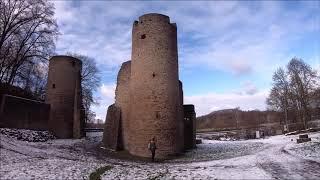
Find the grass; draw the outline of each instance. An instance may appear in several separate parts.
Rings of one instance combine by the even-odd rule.
[[[101,180],[101,177],[100,176],[105,172],[113,168],[111,167],[113,166],[104,166],[102,167],[101,167],[97,169],[95,170],[97,171],[92,172],[89,177],[89,180]]]

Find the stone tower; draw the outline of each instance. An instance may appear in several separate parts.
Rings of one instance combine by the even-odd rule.
[[[177,29],[175,23],[170,23],[169,17],[164,15],[151,13],[139,17],[139,21],[135,21],[133,25],[132,36],[132,54],[130,88],[130,111],[129,130],[130,134],[129,147],[129,152],[134,155],[145,157],[149,157],[150,153],[147,148],[148,143],[151,138],[155,136],[157,143],[157,157],[161,158],[165,158],[171,155],[181,152],[182,145],[178,135],[181,129],[179,123],[181,123],[179,112],[181,112],[181,103],[179,97],[178,57],[177,46]]]
[[[81,108],[82,103],[81,90],[81,74],[82,62],[75,58],[68,56],[53,56],[50,60],[49,65],[49,69],[47,85],[46,98],[46,103],[50,104],[50,116],[48,124],[52,132],[59,138],[79,138],[83,136],[83,127],[84,123]]]

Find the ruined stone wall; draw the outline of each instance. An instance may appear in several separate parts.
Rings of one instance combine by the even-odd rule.
[[[62,138],[71,138],[79,135],[84,130],[79,129],[82,123],[78,123],[84,118],[81,118],[81,100],[82,102],[81,93],[81,82],[80,78],[81,74],[82,62],[75,58],[68,56],[55,56],[50,59],[49,66],[48,78],[46,96],[46,103],[51,105],[50,117],[48,122],[50,129],[57,137]]]
[[[157,144],[158,148],[156,157],[163,158],[181,151],[177,147],[181,147],[179,139],[177,136],[178,125],[177,120],[179,117],[178,113],[179,105],[178,59],[177,46],[177,32],[176,25],[171,23],[168,16],[157,14],[147,14],[139,17],[139,21],[135,21],[133,25],[132,36],[132,54],[131,71],[130,90],[131,94],[130,99],[130,131],[129,152],[134,155],[148,157],[150,153],[147,148],[148,142],[152,137],[156,137]]]
[[[184,104],[183,97],[183,86],[181,81],[179,79],[179,95],[178,99],[179,99],[178,111],[178,115],[177,124],[178,122],[177,128],[178,126],[177,133],[177,137],[179,138],[180,142],[181,143],[177,143],[178,147],[179,150],[180,148],[180,151],[184,151],[185,149],[184,143],[185,137],[184,131],[185,131],[184,111],[184,109],[183,102]]]
[[[115,94],[115,100],[116,98],[115,105],[119,107],[120,107],[121,113],[121,125],[122,129],[123,145],[124,149],[128,149],[128,143],[130,134],[129,133],[129,124],[130,118],[129,120],[130,102],[130,90],[129,92],[130,86],[131,65],[131,61],[128,61],[123,63],[119,71],[117,79],[117,84]]]
[[[187,105],[183,105],[184,111],[184,148],[186,149],[190,149],[195,147],[196,145],[196,115],[194,107],[194,105],[189,104]]]
[[[85,126],[85,118],[84,120],[85,114],[84,110],[82,107],[82,98],[81,79],[81,70],[80,71],[80,75],[77,75],[75,80],[74,99],[74,103],[73,110],[74,108],[73,117],[73,138],[80,138],[84,136],[85,136],[84,128]],[[80,67],[81,68],[81,64]]]
[[[107,115],[105,120],[105,124],[103,136],[103,143],[106,148],[113,150],[119,150],[123,148],[122,145],[123,144],[122,139],[123,139],[121,133],[122,130],[121,125],[121,112],[119,107],[118,107],[114,104],[113,104],[108,107]]]
[[[49,117],[50,105],[43,103],[45,102],[36,101],[19,97],[8,95],[3,95],[0,104],[0,127],[11,128],[19,128],[37,130],[48,130],[48,121]]]

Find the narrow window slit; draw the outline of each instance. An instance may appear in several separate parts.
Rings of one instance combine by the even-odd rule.
[[[160,113],[158,112],[156,112],[156,119],[159,119],[160,117]]]

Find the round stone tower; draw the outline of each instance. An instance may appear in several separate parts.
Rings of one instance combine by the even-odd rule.
[[[50,116],[48,124],[51,131],[59,138],[71,138],[75,137],[77,138],[81,136],[81,128],[82,124],[81,120],[81,74],[82,62],[75,58],[68,56],[53,56],[49,62],[49,68],[47,85],[46,98],[46,103],[50,104]]]
[[[150,153],[147,147],[150,139],[155,137],[157,146],[156,158],[165,158],[181,151],[181,143],[176,135],[179,130],[179,105],[180,107],[179,90],[177,40],[177,29],[175,23],[170,23],[169,17],[164,15],[151,13],[139,17],[139,21],[135,21],[133,25],[132,36],[132,57],[131,68],[130,97],[130,130],[129,152],[134,155],[145,157],[149,157]]]

